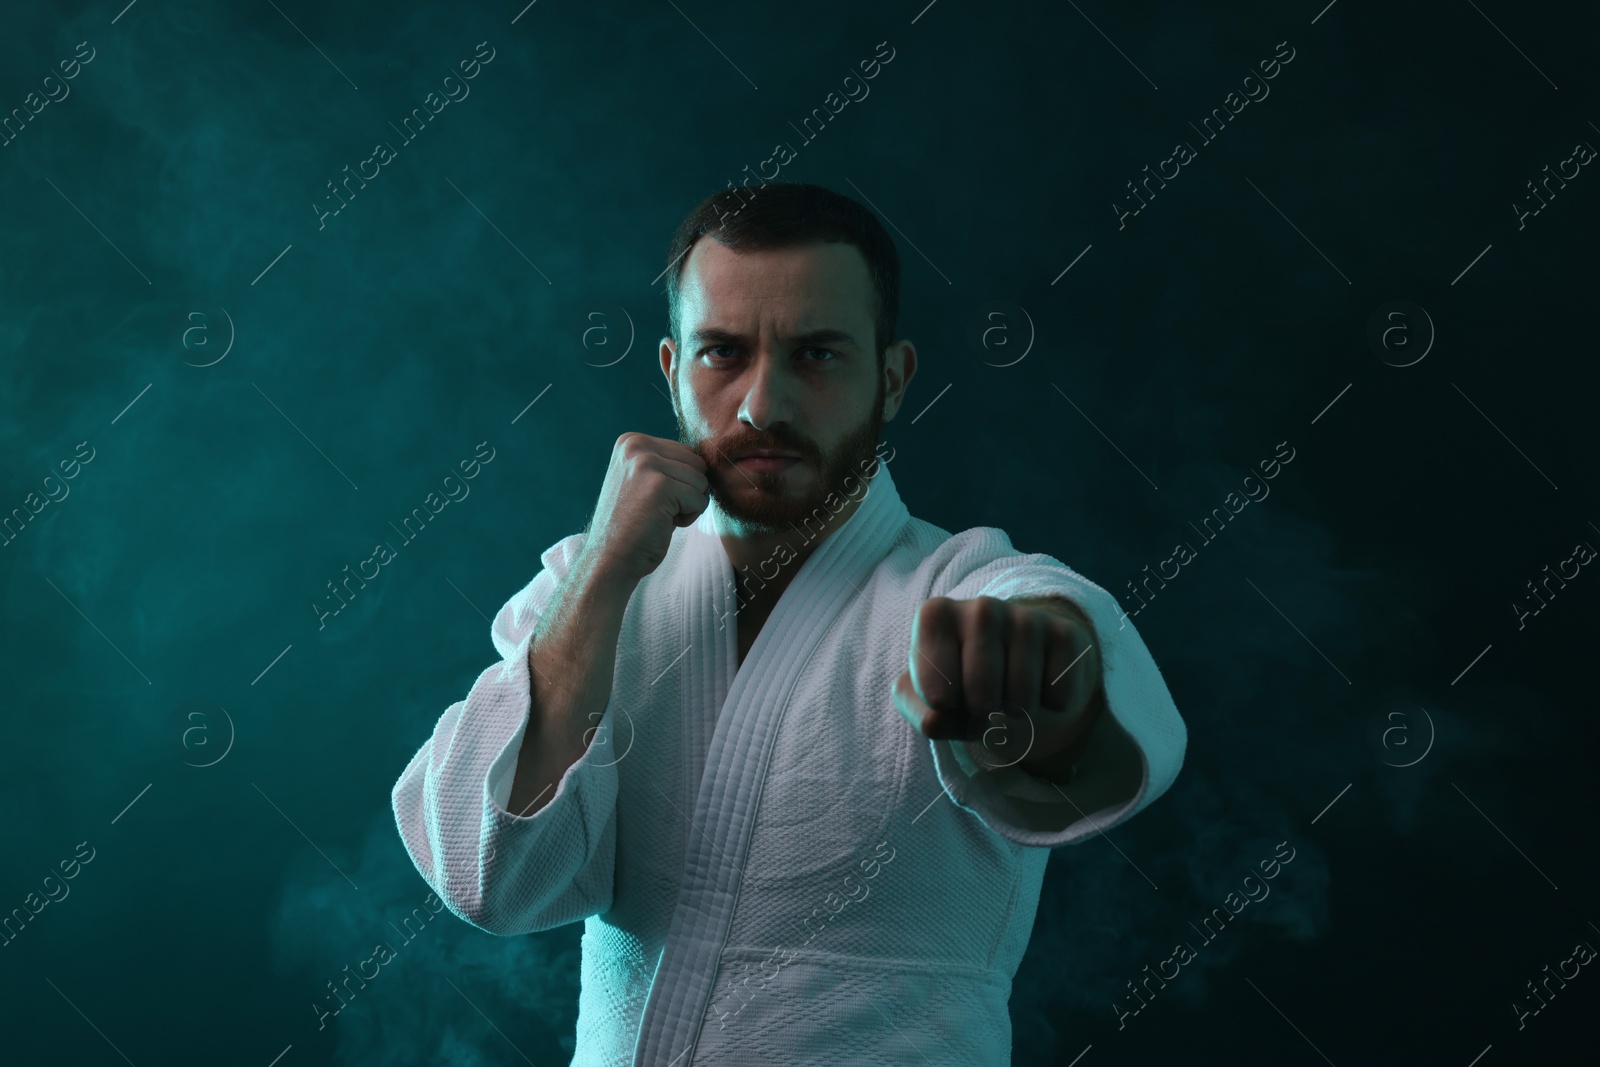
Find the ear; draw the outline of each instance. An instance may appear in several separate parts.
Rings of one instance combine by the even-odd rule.
[[[665,336],[660,340],[659,355],[660,363],[663,374],[666,378],[670,389],[673,378],[673,367],[676,357],[676,344],[670,336]]]
[[[892,344],[886,349],[884,362],[885,394],[883,419],[886,423],[892,421],[903,401],[910,382],[916,371],[917,357],[914,345],[905,339]]]

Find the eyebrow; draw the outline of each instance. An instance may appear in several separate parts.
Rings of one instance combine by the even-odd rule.
[[[801,344],[861,347],[854,336],[847,331],[831,328],[821,328],[782,339],[789,344]],[[737,332],[714,327],[706,327],[691,332],[690,338],[694,348],[709,343],[743,345],[747,340]]]

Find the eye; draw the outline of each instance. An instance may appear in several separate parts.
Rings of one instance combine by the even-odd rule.
[[[838,354],[829,349],[818,347],[808,347],[800,350],[801,355],[809,362],[820,362],[837,361]],[[703,349],[702,354],[716,362],[734,358],[734,347],[726,344],[720,344]]]

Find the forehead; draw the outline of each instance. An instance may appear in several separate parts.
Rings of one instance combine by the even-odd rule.
[[[794,329],[869,324],[873,318],[873,285],[864,255],[855,246],[840,242],[815,242],[792,247],[739,253],[708,236],[697,241],[686,260],[680,284],[679,311],[685,333],[700,325],[736,326],[763,322]]]

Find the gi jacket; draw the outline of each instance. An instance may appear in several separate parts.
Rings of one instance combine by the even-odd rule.
[[[1074,843],[1129,819],[1171,786],[1182,764],[1187,731],[1150,653],[1111,595],[1048,555],[1015,553],[1004,531],[979,527],[954,535],[910,515],[882,465],[855,512],[804,560],[740,665],[736,649],[736,575],[713,525],[716,502],[693,525],[676,530],[664,562],[635,588],[624,616],[610,698],[593,741],[535,813],[523,818],[506,811],[530,707],[528,644],[540,613],[583,545],[583,534],[569,536],[542,553],[543,569],[496,614],[491,636],[502,661],[481,672],[465,699],[449,706],[392,789],[397,827],[420,874],[458,917],[493,934],[524,934],[584,921],[575,1067],[916,1063],[967,1067],[1010,1064],[1009,990],[1032,928],[1049,848]],[[915,609],[928,597],[1014,596],[1065,595],[1088,614],[1101,649],[1108,717],[1080,768],[1119,755],[1141,767],[1137,792],[1108,802],[1104,777],[1091,770],[1060,788],[1015,767],[982,769],[964,742],[922,738],[894,708],[891,687],[908,662]]]

